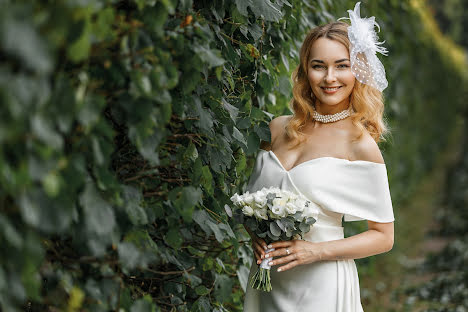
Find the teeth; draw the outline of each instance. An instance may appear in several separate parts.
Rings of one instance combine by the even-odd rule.
[[[328,91],[334,91],[338,89],[340,87],[332,88],[328,88],[324,87],[325,90]]]

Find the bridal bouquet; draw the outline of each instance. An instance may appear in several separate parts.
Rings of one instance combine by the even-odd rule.
[[[259,237],[265,239],[268,243],[279,240],[289,240],[301,237],[306,233],[310,231],[310,227],[315,223],[318,213],[317,205],[306,198],[302,195],[275,187],[265,188],[253,193],[247,192],[241,195],[236,193],[230,198],[234,205],[234,209],[227,211],[228,215],[234,218],[245,226]],[[270,267],[269,262],[273,259],[271,258],[264,259],[260,265],[259,269],[249,282],[252,288],[269,292],[271,290]],[[274,250],[273,248],[267,250],[268,253]]]

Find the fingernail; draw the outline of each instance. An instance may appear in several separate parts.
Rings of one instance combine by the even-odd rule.
[[[278,267],[277,272],[281,272],[282,270],[283,269],[279,268]]]
[[[266,253],[265,258],[268,258],[269,256],[269,254],[267,254]]]
[[[268,246],[268,248],[272,248],[273,247],[270,243]]]
[[[273,265],[273,261],[272,261],[267,264],[271,266]]]
[[[267,246],[263,246],[264,249],[267,250]]]
[[[263,257],[265,256],[261,255],[261,259],[265,258]]]
[[[257,260],[257,264],[260,264],[262,262],[259,260]]]

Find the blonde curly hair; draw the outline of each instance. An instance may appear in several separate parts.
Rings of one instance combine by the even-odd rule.
[[[293,114],[285,128],[287,137],[295,143],[291,148],[296,146],[305,140],[305,135],[301,130],[314,113],[314,106],[315,98],[308,80],[308,63],[313,43],[318,39],[322,37],[340,42],[350,51],[350,44],[347,29],[349,25],[343,22],[334,22],[319,26],[312,29],[305,38],[300,51],[300,63],[293,72],[291,78],[293,82],[293,97],[288,104]],[[354,87],[350,97],[350,102],[355,112],[350,116],[352,123],[360,129],[360,135],[354,140],[358,140],[363,134],[366,129],[376,142],[385,141],[383,135],[389,131],[383,119],[384,105],[382,92],[372,87],[361,83],[356,79]]]

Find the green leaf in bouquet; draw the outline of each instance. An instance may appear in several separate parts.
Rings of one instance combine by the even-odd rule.
[[[227,215],[232,218],[233,215],[232,210],[229,205],[225,204],[224,207]]]
[[[302,221],[303,217],[303,216],[302,212],[298,211],[300,212],[296,212],[293,216],[296,221]]]
[[[280,235],[275,235],[269,231],[267,231],[267,234],[269,238],[270,236],[271,240],[275,241],[279,240]]]
[[[286,217],[287,218],[285,219],[289,221],[288,225],[290,224],[293,230],[294,229],[295,231],[296,227],[296,221],[294,217],[290,215]]]
[[[256,220],[253,218],[247,218],[246,222],[245,223],[245,224],[249,229],[253,231],[257,230],[258,227],[257,224]]]
[[[286,229],[281,220],[277,219],[276,222],[276,223],[281,230],[281,231],[285,232],[286,230]]]
[[[316,219],[312,217],[308,217],[306,220],[306,224],[311,225],[315,223],[316,221]]]
[[[290,220],[292,219],[285,217],[281,219],[281,223],[283,224],[286,229],[286,230],[290,231],[294,229],[295,228],[294,225],[294,220]]]
[[[310,231],[310,225],[306,223],[303,222],[299,224],[299,229],[302,233],[306,233]]]
[[[276,222],[271,222],[270,225],[270,229],[271,235],[272,233],[275,237],[279,237],[281,234],[281,229],[277,224]]]
[[[268,232],[269,231],[257,234],[257,236],[261,238],[265,238],[267,236]]]
[[[233,213],[233,220],[238,224],[243,224],[244,222],[244,218],[245,220],[244,214],[239,210],[235,210]]]

